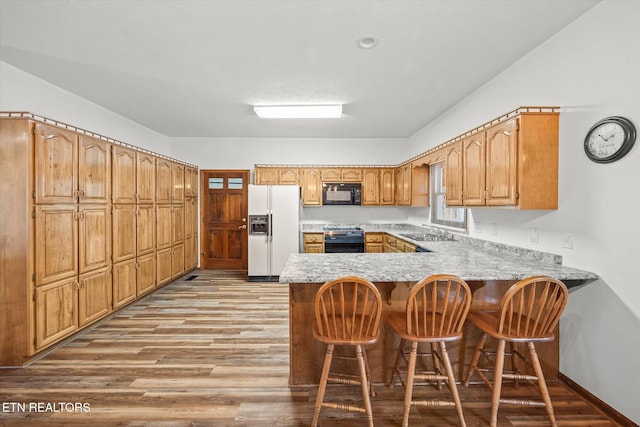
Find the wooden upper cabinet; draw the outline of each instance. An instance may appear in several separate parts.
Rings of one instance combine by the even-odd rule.
[[[462,184],[463,192],[463,204],[467,206],[481,206],[485,204],[486,185],[485,184],[485,167],[486,163],[485,152],[485,132],[480,132],[462,140],[463,150],[463,180]]]
[[[174,205],[171,209],[171,216],[172,238],[172,245],[176,245],[184,243],[185,227],[184,219],[185,211],[183,205]]]
[[[278,174],[279,168],[271,167],[255,167],[254,174],[254,183],[257,185],[277,185],[279,181]]]
[[[108,203],[110,200],[111,188],[111,144],[85,135],[79,135],[78,170],[78,194],[80,203]]]
[[[454,206],[462,205],[463,201],[462,196],[463,159],[461,142],[458,142],[446,147],[445,158],[445,177],[446,201],[447,205]]]
[[[430,184],[429,175],[429,166],[425,164],[418,166],[413,166],[411,170],[412,175],[411,182],[411,206],[418,207],[426,207],[430,205],[429,194],[430,196],[429,182]]]
[[[363,179],[363,170],[360,168],[342,168],[341,171],[341,182],[361,182]]]
[[[396,180],[395,178],[396,189],[395,193],[397,205],[411,205],[411,195],[412,189],[411,185],[412,173],[412,165],[408,164],[397,168],[395,172]]]
[[[80,206],[78,213],[79,218],[78,225],[78,254],[79,274],[111,265],[111,214],[108,205],[102,205],[92,205]]]
[[[384,168],[380,170],[380,205],[395,205],[395,172],[393,168]]]
[[[185,166],[177,163],[173,163],[172,166],[171,180],[172,190],[172,195],[171,197],[172,203],[183,203],[184,199],[184,190],[185,170]]]
[[[137,190],[136,181],[136,151],[119,145],[114,145],[112,151],[112,199],[113,203],[135,203]]]
[[[303,173],[302,180],[302,201],[303,205],[322,205],[322,191],[320,169],[314,168],[306,168]]]
[[[160,204],[167,204],[171,203],[172,191],[171,176],[172,178],[172,162],[166,159],[158,158],[156,164],[156,202]]]
[[[487,197],[486,204],[490,206],[513,206],[517,204],[517,180],[518,172],[517,168],[518,148],[518,119],[515,118],[494,126],[487,130],[486,171],[486,175]]]
[[[192,198],[198,196],[198,169],[196,168],[186,166],[185,169],[185,175],[184,179],[185,187],[185,197]]]
[[[137,190],[136,199],[137,203],[147,204],[155,202],[156,190],[155,186],[156,180],[156,158],[151,154],[140,152],[136,152],[136,180]]]
[[[77,205],[42,205],[36,207],[35,229],[35,249],[36,285],[41,285],[72,277],[76,277],[78,273],[78,210]]]
[[[35,198],[37,204],[52,204],[75,203],[78,197],[78,138],[77,134],[38,122],[35,126]]]
[[[321,169],[321,181],[326,182],[341,182],[342,176],[342,170],[339,168],[329,168],[325,169]]]
[[[299,168],[290,168],[284,167],[282,168],[278,168],[278,184],[283,185],[299,185]]]
[[[376,168],[365,168],[362,181],[362,201],[361,199],[362,205],[380,205],[380,170]]]

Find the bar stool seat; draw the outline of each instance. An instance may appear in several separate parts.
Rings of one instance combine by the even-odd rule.
[[[469,286],[460,278],[450,275],[433,275],[422,280],[414,285],[409,294],[404,313],[391,313],[386,320],[387,324],[401,339],[393,369],[390,383],[391,387],[397,374],[405,388],[404,407],[402,426],[407,427],[411,405],[438,406],[452,406],[456,408],[460,425],[466,426],[454,375],[446,346],[447,342],[461,340],[463,326],[470,307],[472,296]],[[440,391],[441,382],[445,382],[450,390],[453,401],[440,400],[413,399],[414,380],[417,378],[435,382]],[[426,372],[416,372],[419,343],[429,344],[431,352],[424,354],[431,355],[433,370]],[[400,371],[400,363],[403,359],[407,365],[407,379],[404,383]],[[407,342],[411,344],[408,361],[404,349]]]
[[[567,303],[569,292],[563,283],[550,277],[536,276],[519,281],[507,291],[501,301],[499,311],[478,311],[469,313],[469,319],[482,333],[473,354],[464,383],[468,387],[472,375],[477,374],[492,390],[492,403],[490,419],[490,426],[497,426],[498,407],[501,403],[522,406],[544,406],[552,425],[557,426],[552,404],[540,362],[535,349],[535,342],[547,342],[555,339],[553,332]],[[537,381],[542,400],[510,399],[501,398],[503,377],[517,381]],[[514,368],[513,372],[505,373],[504,364],[506,342],[512,346],[512,353],[518,354],[513,347],[517,343],[525,343],[529,352],[530,359],[535,375],[525,375]],[[484,348],[488,336],[495,338],[498,342],[495,354],[493,382],[483,373],[487,370],[477,367],[481,356],[491,361]]]
[[[382,311],[382,301],[380,292],[370,281],[359,277],[349,276],[330,281],[321,286],[316,295],[314,302],[315,321],[313,328],[314,338],[327,345],[323,367],[318,390],[312,423],[313,427],[317,426],[321,409],[325,407],[365,413],[368,425],[373,427],[373,416],[369,394],[373,392],[364,345],[372,344],[378,341],[380,333],[379,325]],[[363,407],[339,402],[324,402],[326,387],[328,382],[360,385],[363,401]],[[358,376],[334,375],[330,374],[335,346],[354,347],[358,370]]]

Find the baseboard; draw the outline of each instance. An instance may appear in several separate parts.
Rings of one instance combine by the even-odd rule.
[[[591,403],[602,411],[613,420],[621,426],[628,427],[639,427],[638,425],[600,399],[578,384],[563,374],[558,372],[558,379],[585,399]]]

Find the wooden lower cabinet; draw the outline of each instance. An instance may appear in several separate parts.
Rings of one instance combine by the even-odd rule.
[[[156,268],[157,274],[157,285],[161,285],[166,283],[171,280],[172,274],[172,248],[165,248],[157,251],[157,257],[156,261],[157,269]]]
[[[184,250],[184,244],[180,244],[172,247],[171,252],[171,277],[175,278],[183,274],[185,270],[184,265],[185,265],[184,258],[185,251]]]
[[[136,259],[132,259],[119,263],[113,265],[113,308],[115,309],[125,305],[135,300],[137,295],[136,288]]]
[[[144,256],[138,257],[136,265],[137,269],[136,276],[136,293],[138,297],[152,290],[156,287],[156,253],[151,253]]]
[[[303,244],[305,253],[324,253],[324,233],[303,233]]]
[[[137,210],[135,205],[114,205],[112,209],[112,235],[113,241],[112,245],[113,249],[113,262],[118,263],[125,260],[135,258],[136,254],[136,239],[137,229],[136,224]]]
[[[36,319],[35,320],[35,343],[36,351],[44,348],[75,332],[78,328],[78,282],[76,277],[72,277],[61,281],[36,287],[35,292]]]
[[[78,326],[82,327],[94,322],[112,312],[112,285],[111,272],[110,268],[106,268],[100,270],[80,275],[78,295]]]
[[[385,233],[381,232],[380,233],[374,232],[366,232],[365,235],[365,253],[385,253],[384,240]]]

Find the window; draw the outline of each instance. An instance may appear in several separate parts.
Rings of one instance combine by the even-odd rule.
[[[438,163],[430,165],[431,193],[431,223],[436,224],[459,228],[467,230],[467,212],[466,208],[450,207],[446,207],[446,200],[445,196],[446,192],[445,173],[444,163]]]

